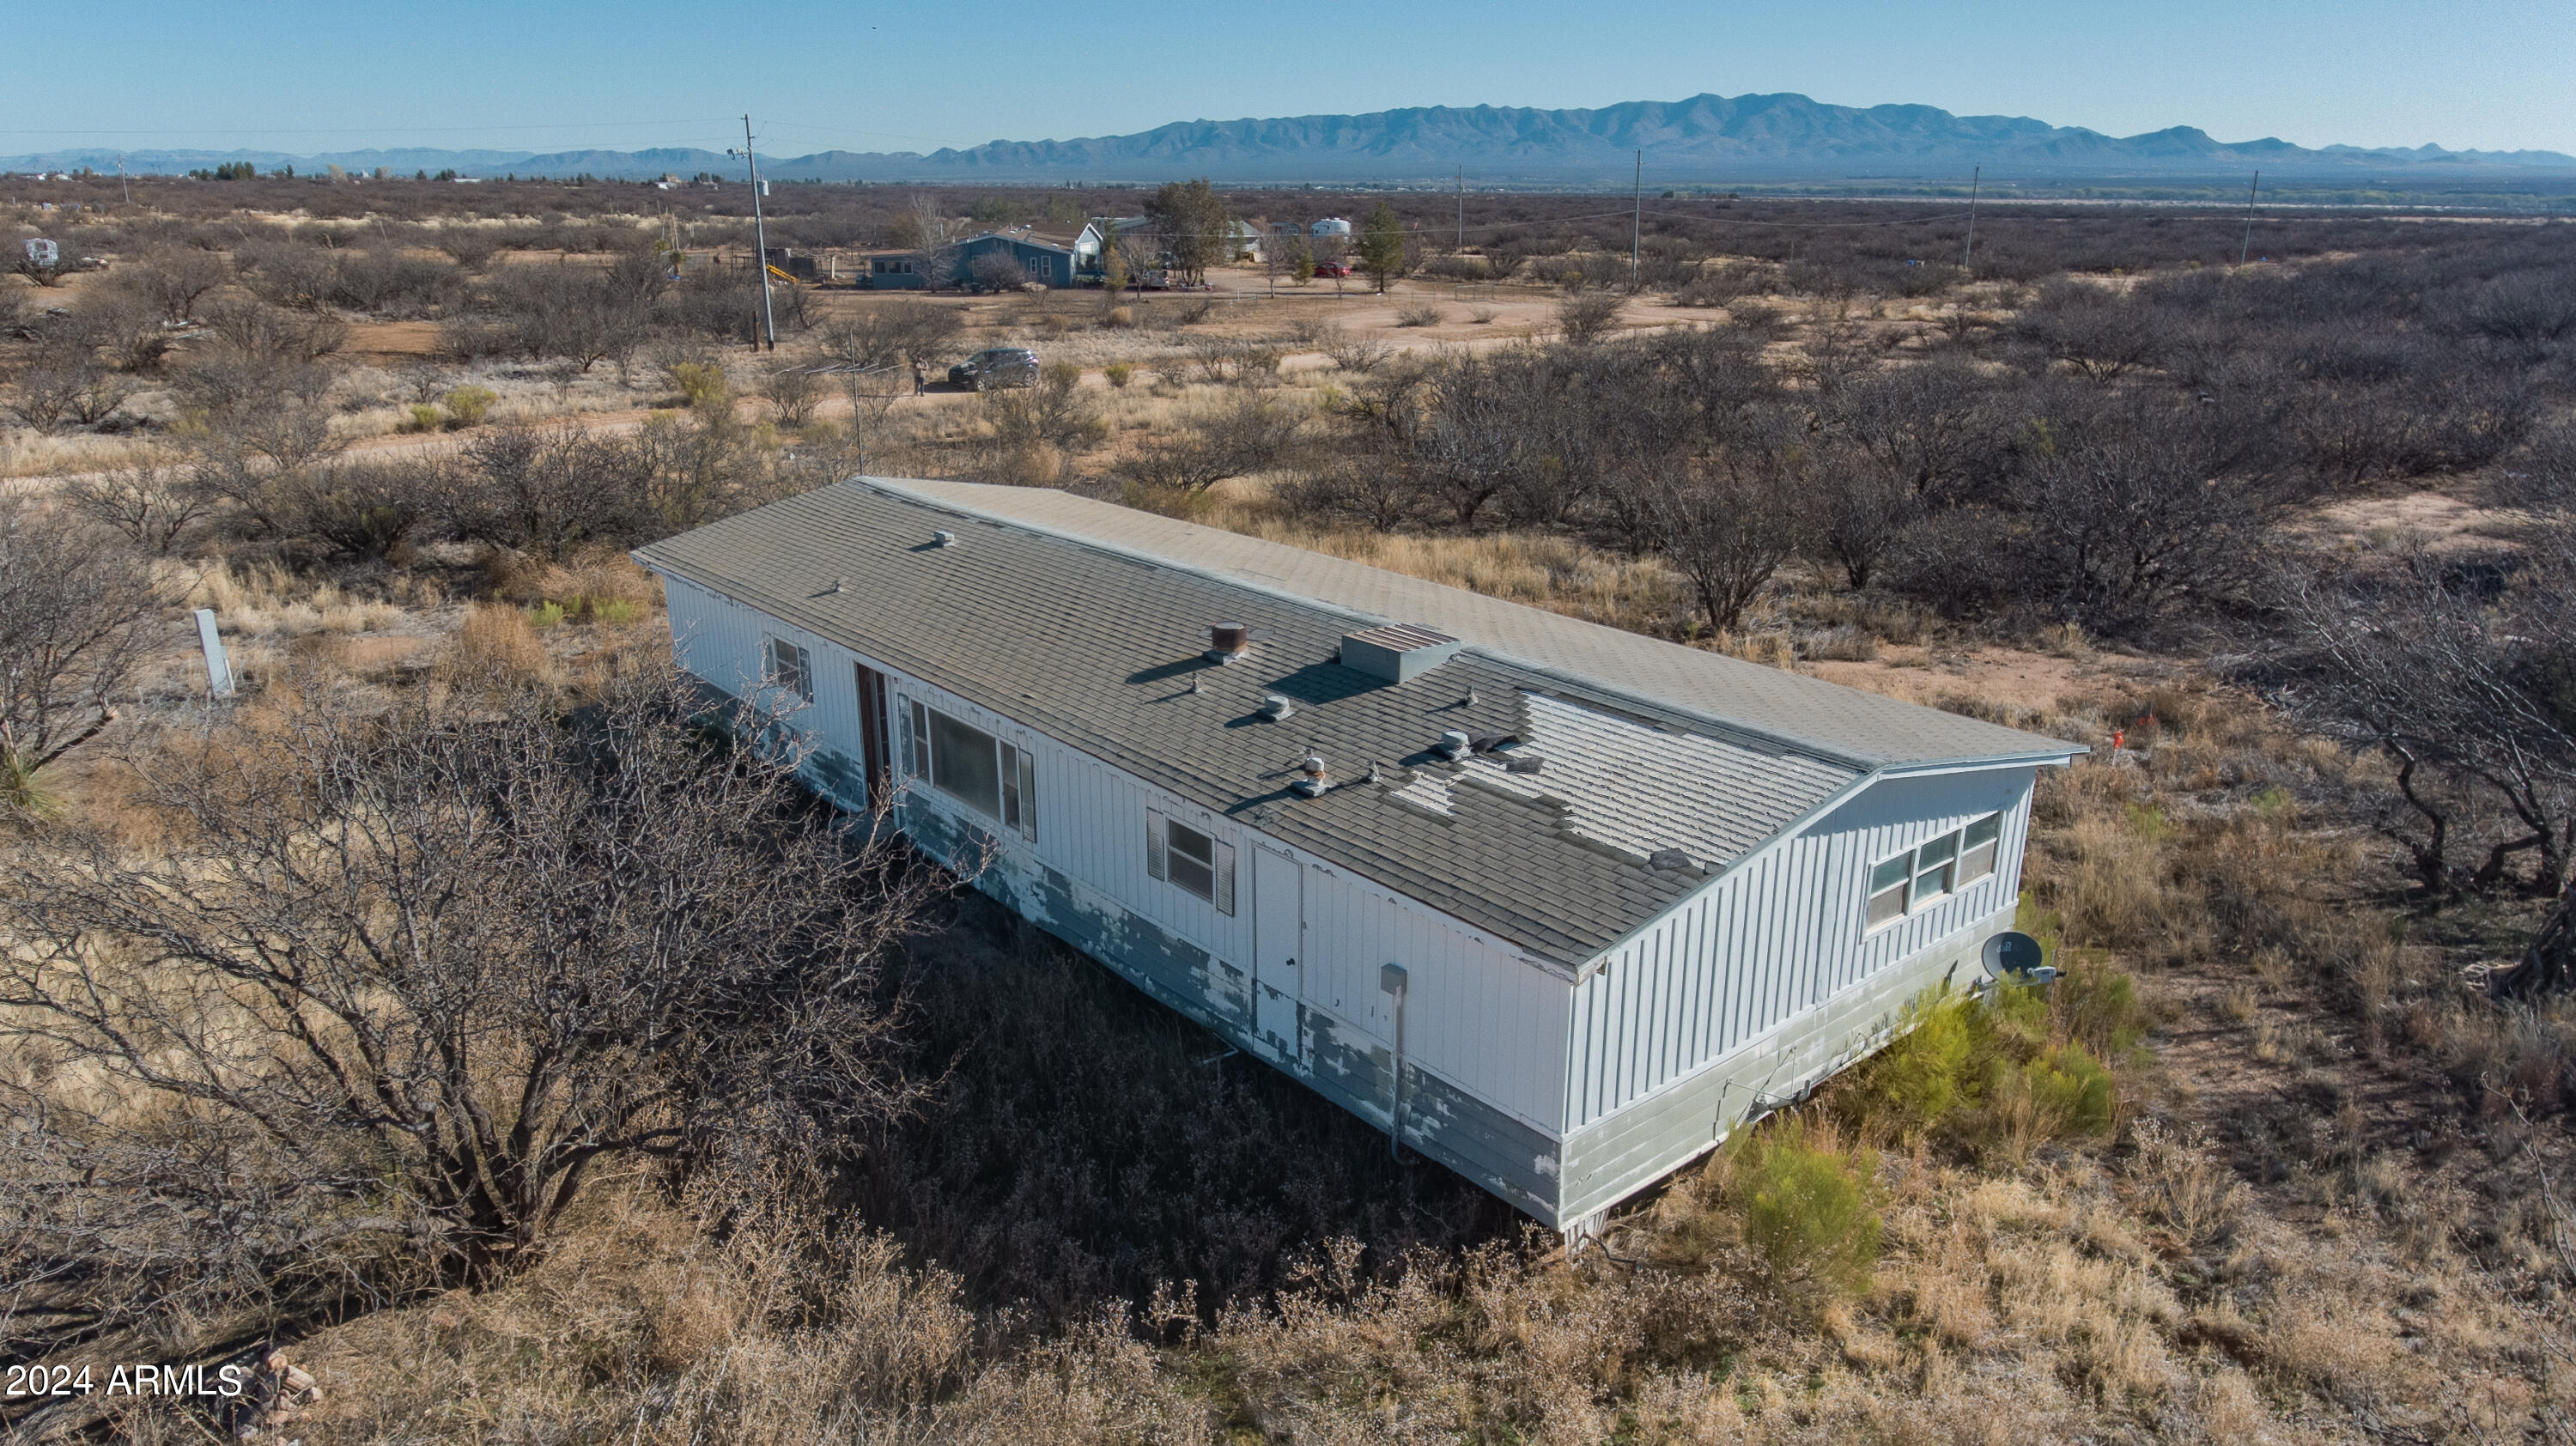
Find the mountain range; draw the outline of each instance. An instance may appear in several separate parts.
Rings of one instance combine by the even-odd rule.
[[[1794,94],[1702,96],[1674,102],[1631,102],[1593,109],[1419,106],[1364,114],[1179,122],[1128,135],[1048,141],[1003,141],[923,153],[832,152],[764,158],[764,171],[782,181],[1153,181],[1196,175],[1234,183],[1432,180],[1463,166],[1480,181],[1595,183],[1626,179],[1640,149],[1657,184],[1949,176],[1979,165],[1997,177],[2217,177],[2259,169],[2281,178],[2576,171],[2576,157],[2556,152],[2298,146],[2275,138],[2224,143],[2188,125],[2123,138],[2021,117],[1962,116],[1924,105],[1838,106]],[[407,148],[298,155],[270,151],[106,150],[87,148],[0,159],[0,170],[19,172],[124,166],[133,173],[175,173],[245,159],[263,168],[418,171],[642,179],[666,174],[734,173],[737,163],[712,151],[689,148],[541,152]]]

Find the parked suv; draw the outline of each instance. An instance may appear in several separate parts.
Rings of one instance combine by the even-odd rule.
[[[983,350],[948,368],[950,384],[977,391],[995,388],[1034,387],[1039,379],[1040,366],[1036,353],[1028,348],[1004,347]]]

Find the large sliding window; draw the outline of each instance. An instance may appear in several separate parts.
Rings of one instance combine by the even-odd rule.
[[[1895,856],[1874,863],[1869,877],[1864,930],[1873,930],[1931,906],[1995,872],[1998,858],[2002,814],[1991,814]]]
[[[932,781],[939,790],[998,820],[1002,811],[1000,783],[994,736],[935,711],[930,714],[930,734],[932,745]]]
[[[914,775],[925,779],[936,789],[994,819],[1033,843],[1037,838],[1036,765],[1034,755],[987,732],[913,700],[907,708],[909,722],[907,746]]]

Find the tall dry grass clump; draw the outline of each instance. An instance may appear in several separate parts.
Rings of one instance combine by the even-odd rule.
[[[451,638],[448,650],[433,672],[448,684],[475,687],[503,687],[550,684],[558,672],[543,640],[527,613],[513,607],[480,604],[469,607]]]

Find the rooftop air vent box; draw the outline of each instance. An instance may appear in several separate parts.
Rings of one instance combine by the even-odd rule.
[[[1392,682],[1404,682],[1428,672],[1456,656],[1464,646],[1460,640],[1418,625],[1388,624],[1342,637],[1340,662],[1359,671]]]

